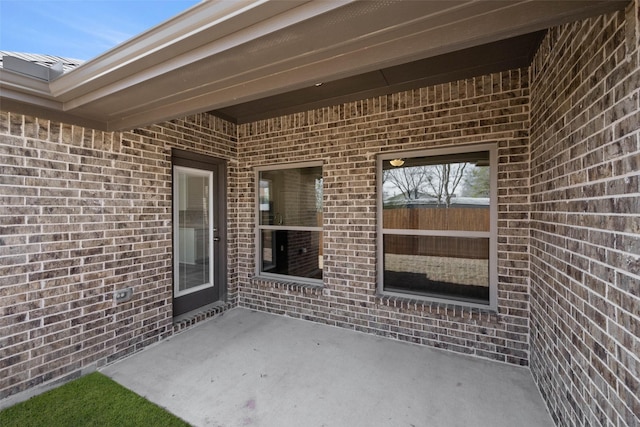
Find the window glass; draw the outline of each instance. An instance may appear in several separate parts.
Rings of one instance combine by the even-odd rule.
[[[315,231],[269,230],[261,230],[261,251],[262,259],[261,272],[312,279],[322,279],[320,236],[321,232]]]
[[[383,224],[384,228],[406,229],[489,231],[490,219],[489,179],[488,152],[481,152],[471,156],[467,155],[451,156],[419,157],[403,160],[403,166],[394,167],[388,160],[383,165],[383,205],[384,211]]]
[[[211,226],[213,218],[212,205],[212,172],[196,169],[174,166],[174,208],[176,213],[175,232],[177,242],[175,264],[174,268],[175,292],[178,297],[194,291],[213,286],[211,281],[212,269],[211,259],[213,248],[211,242]]]
[[[489,304],[491,280],[490,268],[491,224],[492,201],[490,151],[454,152],[435,156],[423,155],[401,157],[381,160],[382,188],[381,196],[382,211],[382,274],[383,291],[397,292],[483,304]]]
[[[464,299],[488,301],[489,297],[489,241],[485,238],[472,238],[428,236],[385,235],[384,240],[384,277],[385,289],[432,296],[446,296]]]
[[[260,172],[259,187],[259,195],[260,225],[293,226],[309,226],[313,227],[321,225],[322,201],[322,167],[309,167],[307,168],[300,168],[264,171]]]
[[[259,252],[259,274],[289,276],[305,279],[322,280],[322,220],[323,183],[321,166],[303,167],[258,171],[258,203]]]

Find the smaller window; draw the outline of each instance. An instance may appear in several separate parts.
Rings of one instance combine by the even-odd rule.
[[[462,147],[380,156],[378,160],[379,184],[379,214],[381,229],[379,236],[379,258],[380,262],[379,281],[382,293],[401,294],[474,306],[496,307],[496,191],[496,161],[495,146],[485,146]]]
[[[258,275],[293,278],[305,281],[322,281],[322,209],[323,189],[322,166],[314,164],[301,166],[297,165],[287,168],[259,170],[257,174],[257,241]]]

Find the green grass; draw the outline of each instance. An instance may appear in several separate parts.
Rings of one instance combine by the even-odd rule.
[[[28,427],[66,427],[79,426],[83,427],[138,426],[187,427],[187,423],[158,406],[118,384],[100,373],[95,372],[8,408],[0,412],[0,426],[5,427],[13,426]]]

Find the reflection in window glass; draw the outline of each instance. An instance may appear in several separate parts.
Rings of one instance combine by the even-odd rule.
[[[387,161],[383,166],[383,206],[385,213],[383,220],[383,228],[409,229],[489,231],[489,194],[490,188],[488,151],[469,155],[408,158],[401,167],[394,167]],[[443,208],[456,208],[446,210]]]
[[[320,232],[314,231],[270,230],[262,230],[261,236],[262,272],[313,279],[322,279],[322,271],[320,263]]]
[[[491,188],[490,151],[482,151],[434,156],[410,157],[391,162],[387,160],[382,162],[382,180],[383,272],[382,277],[384,290],[485,304],[489,304],[490,274]]]
[[[305,167],[259,171],[258,176],[258,226],[260,230],[259,245],[259,273],[282,275],[308,279],[322,279],[322,211],[323,189],[322,166]]]
[[[322,167],[314,167],[298,168],[264,171],[260,172],[259,183],[260,225],[293,226],[302,226],[315,227],[319,225],[318,218],[322,211]]]
[[[387,235],[384,239],[384,277],[385,289],[389,290],[434,296],[444,295],[461,299],[489,301],[489,240],[484,238],[468,238],[421,236]]]

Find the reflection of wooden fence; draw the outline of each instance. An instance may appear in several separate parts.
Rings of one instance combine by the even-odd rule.
[[[384,252],[393,254],[426,256],[453,257],[475,259],[487,259],[489,252],[489,238],[470,238],[448,237],[422,236],[388,235],[384,235]]]
[[[460,207],[438,208],[417,208],[383,209],[383,227],[395,229],[412,229],[445,230],[484,231],[489,231],[490,227],[490,215],[488,207]]]
[[[475,231],[489,231],[489,207],[457,208],[415,208],[383,209],[383,223],[385,228],[403,229],[452,230]],[[384,253],[413,255],[455,257],[478,259],[487,259],[489,251],[489,238],[438,237],[391,235],[386,235],[384,239]]]

